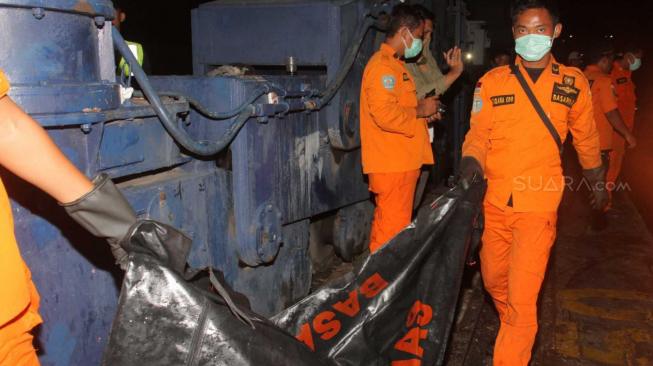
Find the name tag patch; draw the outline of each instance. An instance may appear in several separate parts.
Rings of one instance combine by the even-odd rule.
[[[575,103],[578,97],[579,93],[579,89],[575,87],[568,85],[558,83],[554,83],[553,91],[551,101],[557,103],[562,104],[568,107],[572,107]]]
[[[490,98],[494,107],[513,104],[515,103],[515,96],[514,94],[512,95],[506,95],[494,96]]]

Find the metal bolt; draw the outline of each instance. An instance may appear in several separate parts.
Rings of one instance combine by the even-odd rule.
[[[103,28],[106,20],[105,17],[101,16],[98,16],[94,18],[95,23],[98,28]]]
[[[288,56],[286,60],[286,68],[287,72],[291,75],[295,75],[295,74],[297,71],[297,66],[295,57],[291,56]]]
[[[92,130],[92,125],[90,124],[82,124],[80,127],[83,133],[86,134],[90,133]]]
[[[270,204],[269,203],[266,207],[266,209],[268,212],[272,212],[273,210],[273,206]]]
[[[45,12],[43,8],[38,7],[32,9],[32,13],[35,18],[39,20],[45,17]]]

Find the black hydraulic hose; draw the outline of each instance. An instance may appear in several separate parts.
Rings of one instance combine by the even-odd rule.
[[[196,155],[205,157],[214,155],[218,153],[228,146],[255,111],[254,105],[249,105],[245,106],[236,119],[222,137],[217,141],[195,141],[186,131],[179,127],[174,118],[171,117],[162,102],[159,96],[150,83],[148,78],[121,35],[114,27],[112,34],[115,47],[126,61],[144,93],[166,130],[176,142],[180,144],[183,148]]]
[[[205,106],[195,99],[182,93],[170,91],[157,91],[158,96],[166,96],[186,99],[191,106],[201,114],[209,119],[220,120],[228,119],[238,115],[244,111],[249,106],[255,102],[260,96],[269,92],[270,88],[264,85],[255,90],[253,94],[242,104],[238,107],[228,112],[215,112],[208,110]],[[134,96],[140,96],[143,94],[135,91]]]
[[[322,92],[320,94],[321,97],[317,103],[317,109],[320,109],[326,105],[335,95],[345,80],[355,61],[360,48],[369,28],[376,22],[372,17],[367,17],[360,25],[350,44],[346,54],[343,60],[336,76],[329,84],[327,88]]]

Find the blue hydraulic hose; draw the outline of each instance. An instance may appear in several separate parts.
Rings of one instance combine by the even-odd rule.
[[[346,54],[343,60],[336,76],[330,83],[328,87],[324,91],[320,93],[321,98],[317,101],[317,109],[320,109],[330,102],[344,82],[355,61],[366,34],[369,29],[376,21],[372,18],[367,18],[361,22],[356,33],[353,37],[352,41],[349,46]]]
[[[248,120],[255,113],[255,107],[251,104],[245,106],[236,119],[222,137],[217,141],[196,141],[183,129],[176,123],[175,119],[171,117],[162,102],[159,96],[150,83],[147,76],[117,29],[113,28],[113,41],[116,48],[129,65],[131,71],[138,82],[144,94],[152,106],[167,132],[171,135],[173,139],[188,151],[201,157],[213,156],[226,148],[233,140]]]

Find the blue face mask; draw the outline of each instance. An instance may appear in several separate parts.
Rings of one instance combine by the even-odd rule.
[[[410,48],[406,43],[406,42],[402,37],[402,41],[403,41],[405,46],[405,50],[404,57],[407,59],[413,58],[417,56],[421,53],[423,46],[423,41],[420,39],[414,37],[410,31],[409,29],[409,34],[412,39],[412,44],[411,42]]]
[[[520,37],[515,40],[515,50],[524,60],[532,62],[541,60],[546,54],[550,52],[553,42],[553,38],[547,35],[529,34],[524,36]]]
[[[629,68],[631,71],[635,71],[639,69],[641,67],[642,63],[641,58],[634,58],[634,60],[631,64],[630,62]]]

